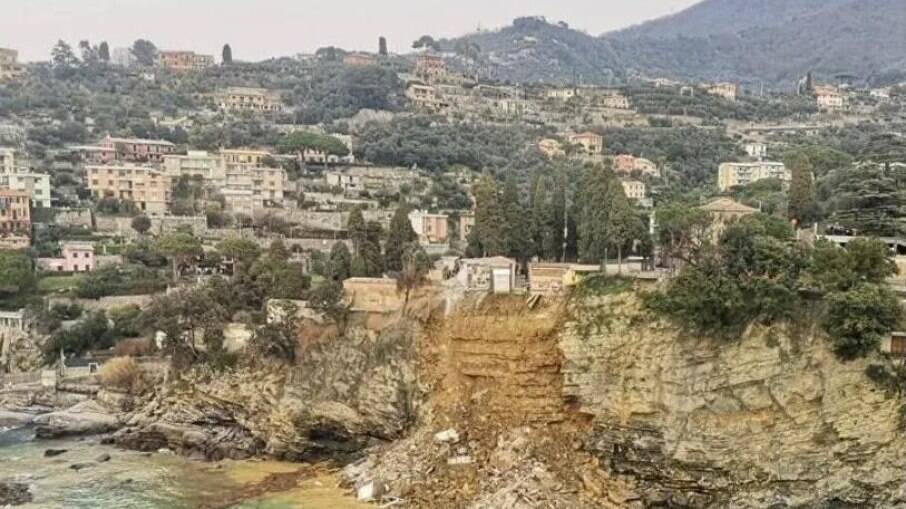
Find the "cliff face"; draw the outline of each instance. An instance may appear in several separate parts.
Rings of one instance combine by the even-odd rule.
[[[262,454],[294,459],[355,453],[379,439],[397,438],[409,424],[413,406],[419,399],[414,372],[413,342],[417,331],[408,325],[401,324],[376,332],[354,327],[342,337],[308,346],[300,352],[296,366],[290,369],[275,366],[273,370],[241,370],[218,374],[194,373],[171,383],[145,405],[129,417],[124,428],[112,440],[125,447],[142,450],[172,449],[183,454],[211,459],[247,457]]]
[[[752,330],[741,340],[727,344],[691,337],[642,313],[632,293],[603,298],[593,311],[583,310],[559,332],[565,398],[592,421],[584,439],[585,449],[598,457],[601,465],[613,477],[634,486],[634,493],[626,500],[627,506],[764,508],[768,507],[906,507],[906,430],[898,429],[900,401],[888,397],[864,375],[866,362],[839,363],[816,334],[793,335],[779,330]]]

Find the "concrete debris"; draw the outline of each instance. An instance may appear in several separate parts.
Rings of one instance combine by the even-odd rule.
[[[472,464],[473,460],[472,460],[471,456],[465,455],[461,455],[459,456],[455,456],[448,459],[447,462],[448,465],[465,465]]]
[[[444,431],[439,432],[434,435],[434,441],[440,443],[458,443],[460,439],[458,432],[455,429],[451,428]]]

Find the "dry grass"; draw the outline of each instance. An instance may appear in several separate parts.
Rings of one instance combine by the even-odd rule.
[[[102,385],[106,388],[119,390],[134,395],[140,394],[148,388],[146,377],[143,369],[140,364],[130,357],[126,356],[113,358],[102,366],[99,374]]]
[[[112,351],[116,357],[135,357],[155,354],[155,349],[151,340],[143,338],[133,338],[131,339],[126,339],[119,342],[115,345]]]

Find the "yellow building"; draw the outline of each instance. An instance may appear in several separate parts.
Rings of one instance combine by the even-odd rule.
[[[150,215],[162,215],[166,213],[171,199],[171,178],[163,172],[155,168],[130,165],[122,166],[86,166],[88,188],[94,198],[114,198],[118,200],[134,203],[139,210]]]
[[[223,149],[219,151],[223,159],[225,164],[228,169],[238,166],[263,166],[267,158],[272,157],[269,151],[255,149]]]
[[[276,113],[282,111],[282,105],[279,95],[264,88],[238,87],[231,87],[221,91],[218,95],[218,104],[221,110],[232,112],[240,112],[247,111],[259,113]]]
[[[724,163],[719,166],[718,175],[718,187],[723,192],[737,186],[744,186],[760,180],[771,178],[777,179],[783,182],[789,182],[791,179],[791,173],[782,162],[754,162],[752,163]]]
[[[644,183],[632,180],[626,180],[621,182],[622,185],[627,198],[635,200],[642,200],[646,198],[646,187]]]

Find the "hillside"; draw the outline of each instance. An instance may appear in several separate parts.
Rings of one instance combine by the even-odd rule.
[[[679,13],[597,37],[536,18],[518,18],[513,25],[496,31],[471,34],[458,39],[442,41],[442,45],[451,52],[467,43],[480,47],[479,68],[493,77],[513,81],[563,83],[576,81],[606,83],[624,80],[628,76],[667,77],[692,80],[729,80],[743,83],[788,86],[810,70],[825,79],[847,73],[874,82],[906,79],[906,9],[900,0],[706,0]]]
[[[850,74],[867,79],[889,70],[903,70],[906,65],[906,12],[902,0],[833,0],[816,7],[814,0],[800,0],[781,2],[770,0],[747,2],[743,0],[708,0],[682,13],[602,37],[630,70],[649,75],[662,75],[693,79],[724,79],[753,83],[763,80],[770,83],[790,83],[810,70],[826,78],[841,74]],[[754,3],[759,7],[757,16],[752,13]]]
[[[518,18],[510,26],[499,30],[474,33],[457,39],[439,41],[445,50],[458,53],[457,49],[467,44],[480,48],[477,65],[479,72],[504,81],[562,83],[581,81],[601,83],[620,82],[624,77],[623,68],[616,54],[598,38],[562,25],[549,23],[539,18]]]

